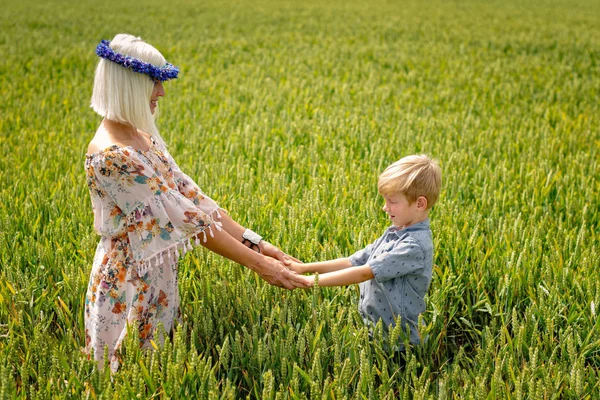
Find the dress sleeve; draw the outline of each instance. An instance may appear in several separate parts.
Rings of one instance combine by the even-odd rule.
[[[212,224],[218,227],[211,215],[198,206],[197,202],[181,193],[172,181],[164,178],[162,173],[135,151],[125,148],[120,148],[99,154],[89,161],[89,169],[97,186],[114,202],[126,220],[127,233],[135,261],[148,267],[154,262],[162,262],[165,255],[177,258],[180,251],[186,252],[191,246],[191,238],[198,245],[201,233],[206,239],[206,229],[212,234]]]
[[[402,242],[388,252],[382,253],[370,261],[369,264],[376,280],[381,283],[398,277],[415,273],[424,268],[424,262],[425,258],[424,253],[419,244],[413,241]]]
[[[165,147],[159,144],[162,153],[164,154],[168,161],[172,170],[175,183],[179,192],[187,198],[194,202],[195,205],[208,215],[218,214],[221,209],[215,201],[205,194],[195,182],[188,175],[181,171],[178,165]]]

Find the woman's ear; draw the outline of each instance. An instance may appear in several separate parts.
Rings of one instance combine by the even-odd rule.
[[[420,210],[426,210],[428,202],[426,197],[422,196],[421,196],[417,198],[417,208]]]

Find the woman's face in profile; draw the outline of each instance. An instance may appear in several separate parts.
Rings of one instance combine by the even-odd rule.
[[[154,85],[150,100],[150,110],[153,115],[158,104],[158,99],[159,97],[163,97],[165,94],[164,88],[162,82],[158,81]]]

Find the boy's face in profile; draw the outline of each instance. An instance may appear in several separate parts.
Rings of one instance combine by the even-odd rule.
[[[412,203],[409,202],[405,195],[401,193],[395,193],[391,194],[384,194],[382,195],[385,201],[383,209],[388,215],[395,227],[404,228],[413,224],[421,221],[427,217],[426,205],[426,201],[424,197],[420,197]],[[425,207],[423,207],[423,200],[425,200]]]

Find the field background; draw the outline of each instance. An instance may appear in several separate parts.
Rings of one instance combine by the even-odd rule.
[[[132,2],[7,1],[0,17],[0,398],[360,398],[600,398],[599,168],[600,126],[600,9],[596,0],[458,1],[263,1],[194,2],[181,0]],[[167,84],[158,125],[180,167],[239,221],[305,262],[346,256],[376,239],[387,225],[375,179],[385,166],[405,155],[424,151],[441,161],[445,189],[431,216],[436,248],[434,277],[427,302],[427,344],[410,352],[404,369],[388,351],[379,328],[371,341],[356,311],[358,287],[289,292],[270,287],[250,271],[199,248],[179,265],[183,320],[165,346],[156,352],[139,352],[133,333],[125,347],[125,365],[112,377],[82,356],[84,296],[96,243],[83,167],[85,150],[100,120],[89,108],[97,43],[121,31],[140,35],[181,68],[180,78]]]

